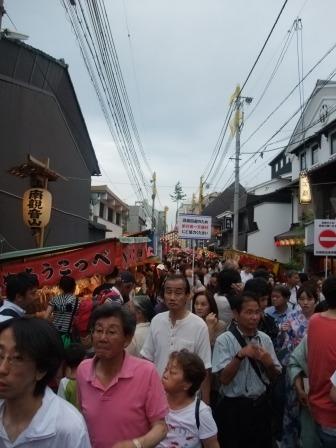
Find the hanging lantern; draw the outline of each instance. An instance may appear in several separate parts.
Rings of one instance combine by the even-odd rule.
[[[299,184],[299,200],[300,204],[310,204],[312,201],[311,194],[311,190],[309,178],[306,172],[302,172],[300,173]]]
[[[47,226],[50,220],[52,201],[52,197],[51,193],[47,190],[42,188],[31,188],[24,193],[23,198],[23,219],[26,225],[31,228],[43,228]]]
[[[289,245],[294,246],[296,243],[294,239],[290,239],[289,241]]]

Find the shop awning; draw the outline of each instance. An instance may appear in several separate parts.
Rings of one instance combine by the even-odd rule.
[[[274,236],[275,245],[278,246],[293,246],[304,245],[305,243],[305,239],[304,230],[301,228],[294,228],[278,235]]]
[[[24,271],[34,274],[38,277],[40,286],[57,284],[62,276],[69,275],[77,280],[97,274],[105,275],[113,271],[114,268],[125,269],[145,263],[148,256],[147,243],[149,239],[145,237],[133,238],[115,238],[78,244],[63,245],[5,253],[0,256],[0,285],[4,283],[5,279],[8,275]]]

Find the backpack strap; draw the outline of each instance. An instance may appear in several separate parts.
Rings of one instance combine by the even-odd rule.
[[[241,347],[244,348],[247,344],[244,338],[238,330],[235,324],[231,323],[229,330],[233,335],[236,339]],[[257,375],[260,380],[264,385],[264,386],[268,387],[269,385],[270,384],[266,383],[262,376],[259,364],[256,360],[249,358],[248,359],[249,363],[250,362],[251,366]]]
[[[76,297],[76,299],[72,313],[71,318],[70,320],[67,334],[70,335],[72,330],[72,326],[74,317],[78,307],[79,301],[78,297]]]
[[[13,317],[14,318],[18,318],[20,317],[18,313],[15,310],[8,308],[5,309],[0,312],[0,315]]]
[[[196,424],[198,431],[200,428],[200,401],[201,401],[199,397],[198,396],[196,400],[195,411],[195,416]]]

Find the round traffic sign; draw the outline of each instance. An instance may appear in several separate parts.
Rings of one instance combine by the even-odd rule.
[[[319,242],[322,247],[330,249],[336,246],[336,232],[330,229],[326,229],[321,232],[319,236]]]

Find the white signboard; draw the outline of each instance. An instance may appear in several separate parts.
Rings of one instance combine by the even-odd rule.
[[[186,239],[190,239],[205,240],[211,238],[211,224],[212,218],[209,216],[195,215],[179,214],[178,217],[178,232],[179,238]]]
[[[327,219],[323,220],[319,219],[314,221],[314,256],[336,256],[336,220]]]

